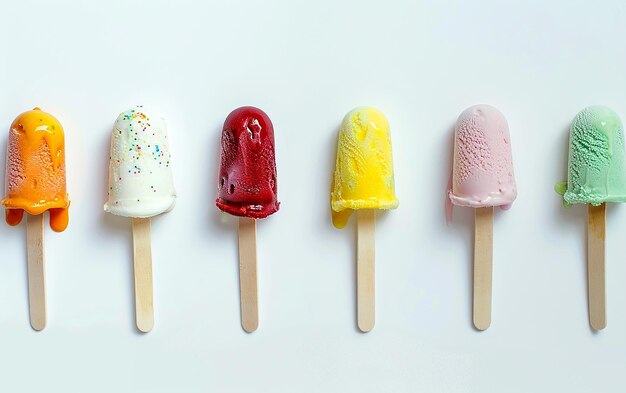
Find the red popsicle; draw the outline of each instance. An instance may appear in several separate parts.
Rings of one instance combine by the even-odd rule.
[[[264,218],[278,210],[276,171],[273,125],[266,113],[257,108],[248,106],[236,109],[229,114],[223,126],[221,144],[221,162],[218,181],[218,196],[216,204],[222,211],[239,217],[239,259],[240,281],[241,325],[246,332],[254,332],[258,326],[258,308],[256,262],[256,219]]]
[[[242,217],[257,218],[264,218],[278,210],[275,154],[273,125],[266,113],[255,107],[247,106],[233,110],[226,119],[223,127],[221,145],[221,162],[218,181],[218,197],[216,204],[220,209],[230,214]]]

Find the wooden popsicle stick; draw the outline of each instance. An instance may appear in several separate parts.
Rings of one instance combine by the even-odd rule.
[[[134,282],[136,326],[140,331],[146,333],[152,330],[154,325],[153,294],[152,264],[151,247],[150,218],[132,218],[133,245],[134,265]]]
[[[474,259],[473,298],[473,323],[477,330],[485,331],[491,324],[492,292],[493,228],[493,207],[475,208],[475,236]]]
[[[588,205],[588,248],[587,252],[588,280],[588,291],[589,319],[591,327],[596,330],[600,330],[606,328],[606,306],[605,283],[605,238],[606,230],[605,226],[606,218],[605,212],[606,204],[603,203],[598,206]]]
[[[238,240],[239,244],[239,262],[240,286],[241,323],[244,330],[249,333],[254,332],[258,327],[259,322],[258,317],[257,271],[256,242],[256,219],[241,217],[239,220]]]
[[[39,331],[44,329],[47,321],[46,314],[45,273],[44,242],[44,214],[34,215],[27,214],[27,249],[28,271],[29,304],[30,322],[33,329]]]
[[[371,209],[362,209],[357,211],[357,317],[359,329],[363,332],[368,332],[373,329],[375,322],[375,210]]]

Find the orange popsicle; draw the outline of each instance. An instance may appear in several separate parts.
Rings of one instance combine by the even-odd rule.
[[[6,186],[7,194],[1,203],[6,209],[6,220],[8,224],[13,226],[19,224],[22,219],[24,211],[32,215],[38,215],[50,210],[50,225],[53,230],[59,232],[65,230],[68,224],[68,210],[70,202],[66,190],[65,148],[64,143],[64,131],[58,120],[50,114],[42,111],[37,107],[32,110],[22,113],[13,121],[9,134],[8,151],[6,171]]]

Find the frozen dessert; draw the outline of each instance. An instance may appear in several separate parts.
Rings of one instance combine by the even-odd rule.
[[[337,150],[336,166],[331,187],[331,200],[332,218],[334,226],[338,228],[343,228],[354,210],[363,209],[396,209],[399,203],[394,190],[394,174],[390,134],[388,121],[382,113],[376,109],[368,107],[358,107],[349,112],[344,118],[339,132]]]
[[[622,122],[617,114],[607,107],[601,106],[590,106],[579,112],[573,120],[570,131],[568,174],[566,183],[559,183],[556,187],[557,192],[563,195],[564,201],[569,204],[579,203],[597,205],[606,202],[626,202],[626,175],[624,161],[624,138]]]
[[[448,192],[449,199],[453,205],[477,208],[499,206],[504,209],[510,208],[517,195],[512,159],[511,143],[507,121],[500,111],[490,105],[475,105],[462,112],[455,124],[453,169],[451,183],[451,188]]]
[[[174,207],[176,199],[171,167],[171,156],[168,145],[167,127],[164,118],[145,110],[141,105],[121,113],[118,117],[113,128],[111,139],[108,200],[104,206],[104,210],[115,215],[127,217],[142,218],[151,217],[169,211]]]
[[[10,128],[8,146],[6,170],[6,198],[1,201],[6,210],[6,220],[9,225],[18,225],[22,219],[24,211],[32,215],[38,215],[50,211],[50,225],[52,229],[58,232],[65,230],[68,224],[69,215],[68,210],[70,203],[66,190],[65,145],[63,128],[56,118],[38,108],[25,112],[15,119]]]
[[[277,199],[277,177],[275,159],[274,134],[272,122],[265,112],[255,107],[247,106],[236,109],[230,113],[224,122],[221,141],[221,158],[218,181],[218,197],[216,201],[217,207],[223,211],[236,216],[253,218],[257,219],[266,217],[279,209],[279,203]]]

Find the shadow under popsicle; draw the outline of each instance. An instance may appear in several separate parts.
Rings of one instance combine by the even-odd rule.
[[[456,232],[457,236],[461,236],[464,241],[465,249],[472,250],[474,242],[474,214],[473,209],[469,209],[454,207],[451,203],[449,199],[448,193],[451,186],[453,159],[454,161],[454,135],[456,121],[449,127],[448,136],[449,140],[447,145],[443,149],[441,156],[445,161],[442,167],[447,167],[448,171],[445,176],[448,178],[445,191],[442,196],[442,201],[443,205],[441,211],[442,220],[449,220],[448,227]],[[466,296],[467,302],[467,320],[470,327],[478,332],[473,323],[471,310],[473,306],[473,259],[471,253],[467,252],[467,259],[464,264],[468,295]]]
[[[122,262],[126,265],[128,274],[126,277],[126,287],[128,288],[129,304],[134,304],[135,299],[133,287],[134,286],[133,277],[134,274],[132,262],[133,255],[132,246],[128,241],[132,236],[132,231],[127,218],[106,213],[103,208],[109,188],[109,165],[110,157],[111,135],[113,124],[101,132],[103,136],[102,145],[100,149],[102,168],[101,182],[103,199],[100,204],[100,220],[103,227],[120,239],[113,244],[120,245],[126,245],[126,252],[128,256]],[[129,308],[130,315],[128,321],[133,332],[137,335],[141,336],[146,334],[137,329],[135,321],[135,312],[134,306]]]

